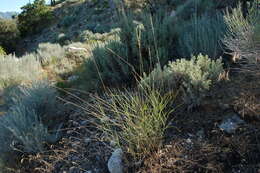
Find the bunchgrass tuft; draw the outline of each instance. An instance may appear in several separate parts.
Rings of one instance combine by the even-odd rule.
[[[147,90],[131,92],[132,91],[116,92],[111,92],[104,97],[94,97],[94,104],[90,106],[92,111],[87,110],[87,112],[98,119],[98,128],[107,135],[108,139],[117,143],[117,145],[121,147],[136,160],[142,159],[150,154],[154,151],[158,150],[162,144],[164,133],[168,126],[167,121],[169,117],[174,110],[174,108],[169,106],[173,103],[176,93],[170,93],[162,95],[158,91],[150,89],[151,90]]]

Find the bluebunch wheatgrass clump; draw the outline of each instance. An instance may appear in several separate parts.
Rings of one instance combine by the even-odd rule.
[[[170,115],[173,113],[174,109],[171,105],[174,101],[176,93],[172,92],[171,94],[161,94],[156,90],[146,89],[148,90],[136,91],[113,91],[107,94],[103,97],[93,97],[94,103],[90,105],[91,109],[85,111],[91,116],[96,117],[98,121],[97,125],[100,130],[107,136],[107,140],[115,142],[118,146],[123,148],[125,152],[129,153],[137,162],[153,152],[158,150],[162,145],[164,133],[168,126],[167,121]]]

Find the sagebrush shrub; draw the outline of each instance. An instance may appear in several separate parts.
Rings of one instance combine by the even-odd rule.
[[[184,102],[191,107],[199,105],[204,97],[206,93],[210,88],[218,79],[219,75],[223,72],[223,65],[221,59],[213,60],[209,59],[208,56],[203,56],[201,53],[197,56],[192,56],[191,60],[183,59],[179,59],[175,61],[171,62],[166,66],[162,70],[160,66],[159,66],[152,71],[150,75],[147,76],[145,75],[141,83],[141,86],[149,86],[156,87],[160,89],[165,87],[167,90],[176,89],[180,89],[184,92],[182,92]]]
[[[0,89],[7,87],[14,84],[24,83],[29,82],[36,81],[42,78],[42,70],[40,62],[36,60],[36,58],[34,54],[29,54],[18,58],[14,55],[8,55],[3,57],[5,58],[0,58]]]
[[[111,41],[103,43],[98,42],[97,48],[92,51],[93,57],[85,63],[81,81],[88,81],[87,88],[99,88],[103,85],[108,86],[114,86],[127,85],[134,81],[144,72],[149,72],[154,67],[156,63],[166,64],[168,61],[173,48],[176,35],[175,36],[174,28],[169,17],[162,12],[153,16],[149,13],[142,13],[139,19],[139,22],[134,20],[133,14],[129,13],[122,13],[120,16],[120,25],[119,38],[116,37]]]
[[[0,136],[0,151],[9,152],[17,150],[20,151],[32,153],[43,151],[46,142],[53,142],[58,138],[57,134],[50,134],[48,130],[48,124],[50,124],[50,120],[55,121],[54,116],[57,114],[56,109],[58,105],[56,99],[57,94],[54,88],[52,88],[48,83],[41,82],[30,85],[32,87],[20,87],[12,94],[9,95],[12,97],[10,107],[7,113],[1,117],[0,127],[1,131]]]
[[[200,53],[208,55],[211,58],[217,58],[223,54],[223,49],[221,44],[221,40],[224,36],[226,29],[226,25],[223,18],[222,14],[218,13],[215,15],[211,16],[205,15],[201,17],[199,17],[196,15],[191,18],[191,19],[179,25],[179,36],[177,49],[178,53],[181,57],[189,57],[192,55],[197,55]]]
[[[36,52],[37,52],[37,57],[43,66],[48,65],[53,63],[54,64],[56,63],[65,57],[65,49],[61,46],[58,44],[46,43],[43,43],[39,44],[38,48]]]
[[[108,85],[117,85],[121,83],[128,83],[131,79],[130,77],[132,72],[131,67],[127,64],[128,56],[127,48],[119,41],[111,41],[103,45],[98,45],[92,52],[93,56],[84,63],[84,69],[81,74],[80,80],[86,84],[86,89],[90,91],[90,90],[101,89],[103,86],[103,84]]]
[[[130,60],[131,64],[134,64],[134,66],[137,66],[136,71],[139,72],[147,71],[157,63],[161,63],[163,65],[167,63],[177,40],[177,35],[176,28],[172,19],[163,11],[158,11],[153,17],[150,12],[143,11],[137,19],[134,17],[132,13],[122,13],[120,17],[120,23],[121,31],[119,35],[121,42],[126,45],[129,52],[129,57],[133,57]],[[135,65],[131,60],[139,63]]]
[[[60,23],[61,26],[66,28],[72,25],[73,23],[76,19],[76,17],[74,16],[67,16],[65,17],[64,17],[62,21]]]

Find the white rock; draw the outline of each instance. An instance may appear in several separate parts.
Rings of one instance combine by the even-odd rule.
[[[68,47],[68,51],[71,51],[69,52],[74,51],[87,51],[87,49],[85,48],[72,47]]]
[[[108,166],[108,169],[110,173],[123,173],[123,163],[122,159],[123,155],[123,152],[121,148],[117,148],[119,149],[114,150],[114,152],[113,152],[111,157],[109,158],[107,166]]]

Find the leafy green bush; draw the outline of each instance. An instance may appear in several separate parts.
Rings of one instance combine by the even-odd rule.
[[[112,92],[104,97],[93,97],[94,103],[95,104],[91,105],[92,111],[86,110],[91,116],[95,116],[98,120],[98,128],[107,135],[109,141],[113,141],[133,157],[137,160],[142,159],[158,149],[159,149],[163,141],[163,136],[167,126],[167,117],[173,112],[174,108],[169,108],[174,99],[174,94],[162,95],[155,90],[146,90],[143,92],[132,92],[128,91],[124,92]]]
[[[180,89],[183,91],[183,99],[185,103],[191,107],[199,105],[201,101],[204,97],[206,93],[210,88],[218,79],[219,75],[223,72],[223,65],[221,59],[213,60],[209,59],[208,56],[204,56],[200,53],[198,56],[194,56],[189,60],[183,59],[179,59],[174,62],[169,62],[169,64],[162,69],[159,65],[153,70],[149,76],[145,76],[141,82],[141,86],[149,86],[161,89],[165,88],[168,90],[175,89],[173,90]]]
[[[35,83],[30,87],[20,87],[13,97],[12,101],[12,105],[6,115],[1,117],[0,127],[1,131],[0,136],[1,141],[0,144],[0,151],[9,152],[16,150],[30,153],[35,152],[43,151],[45,142],[55,142],[57,139],[57,134],[52,135],[48,131],[48,126],[44,125],[44,122],[49,122],[53,117],[56,114],[55,109],[56,111],[55,105],[57,105],[56,100],[56,91],[47,83],[39,82],[41,83]]]
[[[11,85],[15,85],[16,84],[30,82],[39,80],[42,76],[42,70],[40,62],[36,60],[36,58],[34,54],[29,54],[18,58],[13,55],[9,55],[0,57],[0,89],[7,87]]]
[[[195,16],[189,20],[179,25],[179,41],[177,48],[178,54],[182,57],[189,57],[192,55],[197,55],[200,53],[209,55],[209,57],[213,58],[217,58],[223,54],[223,49],[221,44],[221,40],[224,36],[226,30],[226,26],[222,15],[218,13],[218,14],[211,16],[205,16],[199,17]]]
[[[22,7],[22,11],[18,16],[18,27],[22,35],[22,36],[26,36],[30,34],[34,34],[39,32],[49,25],[51,22],[53,18],[53,14],[52,13],[51,8],[46,5],[45,4],[45,0],[36,0],[32,3],[30,3]]]
[[[65,57],[65,51],[63,47],[58,44],[44,43],[40,43],[42,44],[39,44],[38,48],[36,52],[37,52],[37,57],[43,66],[45,66],[49,64],[54,64],[56,63]]]
[[[0,44],[7,52],[11,52],[15,50],[17,40],[19,39],[20,33],[17,26],[16,21],[17,20],[8,20],[0,19]]]

